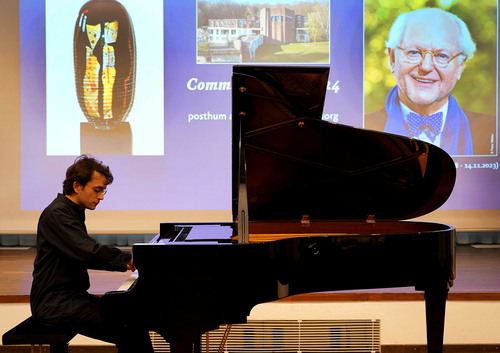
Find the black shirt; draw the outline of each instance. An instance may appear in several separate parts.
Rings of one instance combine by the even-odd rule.
[[[85,223],[85,211],[63,194],[58,194],[57,198],[42,212],[39,220],[37,234],[37,253],[34,263],[33,280],[30,299],[32,313],[35,319],[48,323],[63,322],[70,322],[73,315],[89,302],[89,295],[87,291],[90,285],[87,269],[94,269],[125,272],[131,259],[131,254],[112,247],[101,245],[88,235]]]

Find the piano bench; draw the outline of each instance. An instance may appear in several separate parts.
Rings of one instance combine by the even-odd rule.
[[[3,345],[31,345],[31,352],[35,353],[35,346],[39,345],[39,351],[42,352],[42,345],[50,345],[50,353],[68,353],[69,349],[68,345],[70,340],[76,335],[76,332],[64,330],[63,328],[56,328],[39,325],[31,316],[2,335],[2,341]]]

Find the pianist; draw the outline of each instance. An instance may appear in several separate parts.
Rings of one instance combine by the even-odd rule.
[[[41,323],[49,326],[60,325],[67,328],[72,327],[79,333],[86,336],[116,344],[119,353],[134,352],[148,353],[153,351],[147,330],[110,323],[103,324],[100,314],[100,298],[87,292],[90,286],[87,269],[94,269],[123,272],[134,269],[130,253],[123,252],[119,249],[101,245],[87,234],[85,223],[85,209],[94,210],[103,199],[107,186],[114,180],[109,168],[93,158],[85,155],[77,158],[74,164],[67,169],[66,179],[63,183],[63,194],[58,194],[54,201],[44,210],[39,219],[37,234],[37,253],[34,263],[33,279],[30,300],[33,317]]]

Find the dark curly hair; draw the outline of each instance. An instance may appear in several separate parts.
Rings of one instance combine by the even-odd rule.
[[[104,165],[103,163],[88,155],[80,155],[75,161],[66,171],[66,178],[63,182],[63,194],[70,195],[75,192],[73,186],[74,182],[77,182],[83,186],[84,186],[91,180],[94,170],[105,176],[108,185],[112,183],[114,178],[108,166]]]

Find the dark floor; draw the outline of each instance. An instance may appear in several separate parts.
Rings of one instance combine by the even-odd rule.
[[[458,245],[456,261],[457,269],[457,278],[450,291],[449,300],[500,300],[500,246],[496,245],[488,246],[482,245],[478,246]],[[0,303],[17,302],[28,302],[31,282],[31,274],[35,252],[33,248],[0,248]],[[409,288],[375,289],[360,291],[351,291],[305,294],[291,300],[316,300],[320,301],[337,300],[423,300],[423,295],[409,286]],[[114,273],[103,271],[89,271],[91,279],[91,292],[95,294],[102,294],[108,291],[120,288],[124,283],[132,280],[130,272],[126,273]],[[495,353],[500,352],[500,346],[496,344],[490,345],[448,345],[444,347],[444,353]],[[395,346],[381,346],[381,353],[426,353],[426,347],[418,345],[397,345]],[[70,352],[75,353],[83,352],[92,353],[112,353],[117,351],[114,347],[106,346],[70,346]],[[29,352],[29,347],[9,346],[0,346],[0,353],[14,353]],[[44,347],[42,352],[48,352],[48,347]]]
[[[450,291],[450,299],[481,300],[500,300],[500,245],[479,245],[475,246],[465,245],[458,245],[456,262],[457,268],[457,277]],[[0,301],[16,301],[16,297],[23,301],[22,298],[28,296],[31,283],[31,275],[35,253],[35,248],[0,248]],[[130,272],[125,273],[89,270],[91,281],[91,292],[95,294],[102,294],[109,291],[118,289],[123,283],[130,279]],[[350,291],[340,292],[346,295],[377,294],[386,294],[390,297],[391,292],[394,295],[416,293],[412,287],[403,288],[375,289],[360,291]]]

